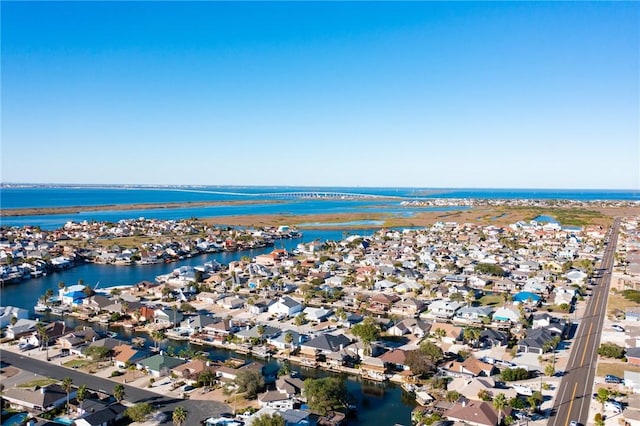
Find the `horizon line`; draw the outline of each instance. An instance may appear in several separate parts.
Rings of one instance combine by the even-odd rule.
[[[412,189],[435,190],[501,190],[554,191],[623,191],[640,192],[640,188],[587,188],[515,187],[477,187],[467,186],[453,187],[435,186],[431,187],[425,186],[387,186],[337,185],[268,185],[264,184],[260,185],[250,184],[241,185],[237,184],[150,184],[128,183],[66,183],[56,182],[52,183],[36,182],[0,182],[0,187],[13,186],[34,186],[67,187],[71,186],[80,187],[111,187],[115,188],[128,187],[151,188],[205,188],[209,187],[226,188],[330,188],[351,188],[374,189]]]

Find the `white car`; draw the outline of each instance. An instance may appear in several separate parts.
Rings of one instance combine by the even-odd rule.
[[[614,414],[618,414],[622,412],[622,406],[619,402],[611,400],[610,400],[604,403],[605,412],[606,411],[610,411],[616,413]]]
[[[617,324],[613,324],[615,325],[612,325],[612,329],[619,332],[625,332],[625,329],[621,326]]]

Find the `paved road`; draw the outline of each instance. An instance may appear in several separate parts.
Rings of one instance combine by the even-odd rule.
[[[166,424],[172,423],[171,414],[177,406],[183,406],[189,414],[187,425],[197,425],[202,419],[213,416],[218,416],[221,412],[229,412],[229,406],[213,401],[187,400],[166,397],[140,388],[125,385],[125,400],[133,403],[146,402],[154,404],[158,410],[168,414]],[[0,350],[0,360],[23,370],[43,376],[61,380],[67,376],[72,378],[75,386],[86,384],[89,389],[106,391],[112,395],[116,382],[42,361],[9,351]]]
[[[589,407],[595,373],[597,354],[603,323],[606,313],[607,298],[609,291],[620,219],[616,219],[606,238],[607,244],[600,268],[601,272],[594,287],[584,315],[580,322],[570,355],[563,379],[557,392],[552,414],[548,422],[548,426],[568,426],[570,421],[574,420],[583,425],[587,425]]]

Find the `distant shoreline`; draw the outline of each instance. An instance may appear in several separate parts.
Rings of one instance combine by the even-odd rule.
[[[81,206],[52,207],[32,208],[0,209],[0,217],[38,216],[62,214],[78,214],[82,212],[93,211],[117,211],[140,210],[163,209],[171,209],[189,207],[227,206],[232,205],[269,204],[275,204],[283,202],[276,200],[235,200],[231,201],[193,201],[161,203],[112,204],[103,205]]]

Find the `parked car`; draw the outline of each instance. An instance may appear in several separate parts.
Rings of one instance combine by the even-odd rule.
[[[612,329],[619,332],[625,332],[625,329],[621,326],[617,324],[613,324],[615,325],[612,325]]]
[[[569,424],[569,426],[581,426],[579,422],[575,420],[571,420]]]
[[[622,379],[616,376],[612,375],[606,375],[605,378],[605,383],[609,383],[616,384],[622,383]]]
[[[190,391],[194,390],[195,388],[194,386],[190,385],[186,385],[183,387],[183,391],[187,392]]]
[[[622,412],[622,406],[619,402],[610,400],[604,403],[604,410],[613,412],[616,414],[618,414]]]

